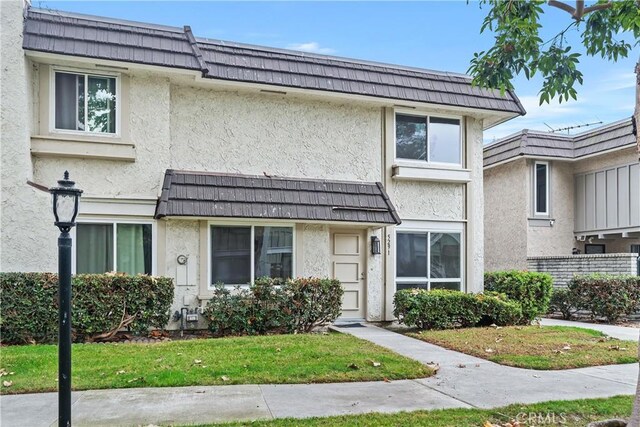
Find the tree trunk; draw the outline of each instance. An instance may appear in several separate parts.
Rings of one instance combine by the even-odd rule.
[[[640,157],[640,129],[638,129],[640,126],[640,58],[635,66],[636,80],[636,101],[634,114],[637,146],[638,154]],[[640,427],[640,373],[639,373],[637,389],[631,418],[628,423],[628,427]],[[640,345],[639,347],[639,359],[640,357]]]

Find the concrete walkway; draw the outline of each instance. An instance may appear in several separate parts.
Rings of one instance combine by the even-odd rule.
[[[502,366],[488,361],[445,349],[370,325],[335,329],[365,339],[422,362],[438,362],[441,368],[437,375],[427,379],[380,382],[325,384],[273,385],[252,385],[164,388],[120,389],[74,392],[73,397],[73,426],[124,426],[158,424],[182,424],[295,417],[325,416],[374,412],[394,412],[424,409],[459,408],[492,408],[510,404],[634,394],[638,372],[638,364],[597,367],[560,371],[536,371]],[[54,425],[57,417],[57,393],[0,396],[0,422],[3,427],[22,426],[38,427]]]
[[[558,319],[550,319],[544,318],[541,322],[542,325],[547,326],[569,326],[592,329],[600,331],[614,338],[625,340],[638,341],[640,334],[640,329],[631,327],[627,327],[604,324],[570,321]]]

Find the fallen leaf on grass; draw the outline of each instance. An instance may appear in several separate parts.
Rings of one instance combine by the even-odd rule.
[[[494,353],[494,350],[490,348],[488,348],[484,350],[486,351],[484,352],[489,353]]]
[[[358,370],[359,368],[358,364],[352,363],[348,365],[348,368],[355,370]]]
[[[385,383],[389,383],[391,382],[388,378],[384,377],[383,380]]]
[[[124,370],[120,370],[116,372],[116,376],[117,375],[125,374],[127,372]]]
[[[3,381],[3,386],[5,387],[9,387],[13,385],[13,382],[11,381],[5,381],[7,380]]]
[[[495,342],[498,343],[504,340],[502,339],[504,338],[496,338]]]
[[[223,382],[226,382],[230,380],[231,379],[227,376],[224,375],[220,377]]]
[[[202,360],[198,359],[194,359],[193,364],[201,364],[202,362]]]
[[[137,377],[132,379],[128,381],[126,382],[128,383],[132,383],[138,381],[144,382],[144,377]]]
[[[276,348],[276,352],[281,352],[281,348]]]
[[[374,361],[370,359],[369,361],[373,367],[380,367],[382,363]]]
[[[571,346],[567,344],[568,345],[566,345],[561,349],[566,351],[571,350]]]

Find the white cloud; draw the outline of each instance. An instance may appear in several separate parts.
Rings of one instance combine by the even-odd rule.
[[[613,91],[618,90],[635,88],[636,78],[635,73],[626,71],[619,71],[609,76],[603,80],[600,90],[605,91]]]
[[[323,47],[322,48],[318,42],[309,42],[305,43],[290,44],[286,47],[289,49],[301,51],[313,53],[326,54],[331,54],[335,52],[335,50],[331,48]]]

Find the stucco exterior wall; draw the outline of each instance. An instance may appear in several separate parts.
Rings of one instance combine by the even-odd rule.
[[[22,50],[22,0],[0,1],[0,64],[2,69],[0,89],[1,105],[0,150],[2,161],[1,175],[2,185],[0,223],[0,271],[35,271],[52,270],[56,265],[53,257],[57,255],[56,240],[59,233],[53,224],[54,219],[51,209],[51,196],[27,185],[27,180],[33,180],[30,150],[30,135],[32,124],[29,118],[33,117],[32,76],[32,63],[24,57]],[[51,184],[62,177],[63,170],[57,170]]]
[[[466,120],[467,124],[466,132],[467,138],[467,168],[471,170],[471,182],[467,184],[466,199],[467,236],[466,243],[466,257],[467,282],[466,287],[468,292],[482,292],[484,288],[484,266],[485,258],[484,239],[485,227],[484,220],[485,214],[483,156],[483,121],[468,117]]]
[[[484,247],[485,271],[493,271],[507,269],[525,269],[527,265],[527,229],[528,183],[526,161],[522,159],[491,168],[484,171],[484,204],[485,208],[484,223]]]
[[[548,221],[529,220],[528,225],[527,256],[553,256],[570,255],[575,244],[573,232],[574,228],[574,198],[573,165],[567,162],[549,161],[549,207],[550,211],[549,220],[553,220],[553,225]],[[529,170],[528,197],[528,218],[533,218],[533,195],[532,168],[533,162],[529,162],[527,166]]]
[[[226,92],[171,85],[171,139],[174,144],[171,150],[171,165],[177,169],[275,175],[293,177],[324,178],[364,181],[376,181],[380,180],[381,156],[381,136],[380,109],[351,104],[289,99],[280,95]]]
[[[302,253],[302,259],[297,260],[297,275],[303,277],[330,277],[331,273],[330,268],[331,263],[330,256],[330,233],[328,225],[310,224],[302,224],[298,229],[302,234],[302,250],[298,253]]]
[[[464,220],[464,207],[463,188],[462,184],[410,181],[393,181],[391,188],[386,188],[390,193],[390,197],[402,219],[429,220]]]

